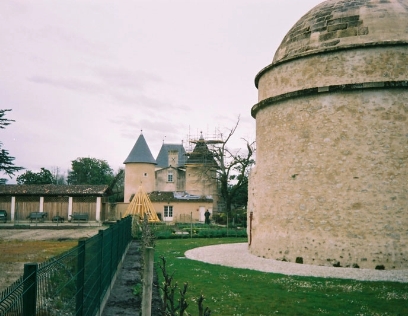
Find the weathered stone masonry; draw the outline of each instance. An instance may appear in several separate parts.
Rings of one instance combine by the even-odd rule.
[[[312,10],[292,28],[277,51],[273,63],[261,71],[256,78],[260,101],[251,110],[256,120],[257,163],[250,179],[248,212],[253,212],[250,252],[259,256],[295,262],[300,256],[305,264],[353,266],[370,269],[383,264],[387,270],[408,268],[408,42],[408,1],[326,1]],[[339,40],[335,45],[326,45],[331,40]],[[353,30],[346,36],[346,29]]]

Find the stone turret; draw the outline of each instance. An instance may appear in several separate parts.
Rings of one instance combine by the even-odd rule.
[[[137,192],[140,186],[143,186],[144,192],[148,193],[154,191],[155,187],[155,170],[156,162],[151,153],[143,134],[140,135],[124,163],[125,165],[125,181],[124,202],[129,202],[131,196]]]
[[[258,103],[252,107],[252,115],[256,120],[257,161],[250,178],[248,214],[253,213],[250,250],[255,255],[294,262],[301,257],[304,264],[354,266],[373,269],[382,265],[387,269],[408,269],[408,122],[408,0],[330,0],[322,3],[305,14],[286,35],[276,53],[271,64],[260,71],[254,80],[258,90]]]
[[[202,135],[195,143],[195,146],[192,152],[189,153],[185,164],[186,170],[186,190],[189,194],[198,195],[207,195],[216,198],[217,193],[215,168],[216,164],[213,155],[209,149],[205,140]]]

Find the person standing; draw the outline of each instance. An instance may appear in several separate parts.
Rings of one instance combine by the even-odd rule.
[[[207,209],[204,215],[205,215],[205,224],[210,224],[210,216],[211,214],[208,209]]]

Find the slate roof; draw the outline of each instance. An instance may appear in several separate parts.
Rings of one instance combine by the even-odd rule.
[[[142,133],[140,135],[135,144],[133,148],[124,162],[124,164],[131,163],[147,163],[156,164],[156,160],[153,157],[145,139]]]
[[[177,151],[178,153],[178,165],[173,167],[182,167],[185,165],[186,157],[186,153],[184,148],[182,144],[163,144],[157,157],[156,160],[158,167],[163,167],[161,168],[167,167],[169,166],[168,157],[168,152],[171,151]]]
[[[176,197],[178,196],[174,193],[176,192],[153,191],[153,192],[148,193],[149,199],[150,197],[151,202],[206,202],[210,203],[213,202],[213,198],[203,197],[195,198],[193,195],[191,199],[188,198],[188,195],[184,195],[182,198]]]
[[[102,196],[110,194],[109,185],[55,185],[51,184],[43,185],[36,185],[0,185],[0,196],[23,196],[21,195],[30,196]]]

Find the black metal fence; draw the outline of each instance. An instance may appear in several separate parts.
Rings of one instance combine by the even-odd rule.
[[[87,316],[98,315],[101,311],[109,296],[111,287],[115,278],[118,266],[124,257],[127,248],[132,238],[131,233],[132,217],[128,217],[104,230],[100,230],[98,234],[88,239],[80,240],[77,246],[68,251],[41,264],[29,263],[24,265],[24,275],[4,291],[0,293],[0,315],[12,316],[17,315],[29,316],[70,315]]]

